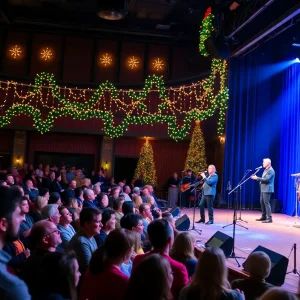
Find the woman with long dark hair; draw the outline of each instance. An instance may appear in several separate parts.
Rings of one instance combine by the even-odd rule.
[[[41,297],[38,298],[43,300],[54,299],[60,299],[77,300],[77,295],[76,288],[78,284],[80,276],[79,268],[77,260],[74,252],[68,252],[67,254],[58,252],[46,253],[41,264],[41,272],[39,282],[39,288]]]
[[[153,254],[143,259],[140,263],[139,263],[131,276],[126,294],[123,300],[141,300],[139,299],[148,300],[166,300],[171,299],[171,294],[170,290],[172,285],[173,279],[173,275],[172,270],[169,263],[165,258],[158,254]]]
[[[134,243],[131,236],[126,229],[116,229],[109,234],[105,240],[104,244],[95,251],[90,262],[88,271],[86,273],[83,279],[80,291],[80,299],[85,300],[87,299],[92,300],[102,299],[100,300],[122,300],[126,291],[129,279],[126,275],[124,275],[120,269],[121,265],[129,259],[133,255],[134,247]]]

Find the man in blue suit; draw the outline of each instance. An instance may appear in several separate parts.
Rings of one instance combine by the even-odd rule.
[[[271,196],[274,192],[274,186],[275,172],[271,165],[271,161],[269,158],[265,158],[264,160],[263,158],[263,166],[265,169],[262,175],[262,177],[258,177],[255,175],[251,176],[252,179],[258,181],[260,185],[260,202],[262,211],[262,215],[261,218],[260,218],[255,221],[262,221],[262,223],[272,223],[272,219],[270,201]]]
[[[206,225],[210,225],[214,223],[213,206],[214,199],[216,194],[216,188],[218,180],[218,176],[216,173],[216,169],[214,165],[209,165],[208,170],[208,177],[206,177],[206,173],[201,173],[202,179],[204,182],[202,192],[202,196],[199,207],[200,207],[200,216],[201,216],[200,220],[195,223],[205,223],[205,211],[204,206],[206,202],[207,204],[209,218],[209,220],[206,224]]]

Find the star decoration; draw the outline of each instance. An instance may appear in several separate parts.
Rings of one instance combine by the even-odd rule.
[[[22,52],[21,48],[17,45],[16,45],[9,50],[9,51],[12,57],[15,59],[18,57],[20,57]]]
[[[100,58],[101,64],[105,66],[105,67],[111,65],[112,61],[112,57],[107,53],[105,54]]]
[[[155,68],[158,72],[158,70],[162,70],[164,65],[164,64],[158,57],[153,63],[154,70]]]
[[[47,47],[48,48],[42,49],[42,50],[40,54],[41,54],[41,58],[46,61],[51,59],[53,55],[52,51]]]
[[[133,56],[128,60],[128,64],[131,69],[133,69],[137,68],[140,62]]]

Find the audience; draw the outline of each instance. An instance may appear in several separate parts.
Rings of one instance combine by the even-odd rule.
[[[122,300],[125,294],[128,284],[129,278],[120,271],[121,264],[132,256],[133,252],[133,243],[126,229],[116,229],[109,234],[105,241],[104,245],[96,250],[90,262],[88,270],[84,277],[80,292],[80,299],[84,300],[88,299],[93,300],[99,299],[104,300]]]
[[[69,184],[68,188],[64,191],[64,203],[66,203],[70,198],[74,198],[75,197],[76,181],[72,180],[69,180]]]
[[[219,300],[219,299],[224,300],[230,299],[243,300],[244,298],[243,292],[236,291],[230,290],[230,285],[227,279],[228,277],[228,272],[227,267],[225,261],[225,256],[223,252],[220,248],[207,248],[200,256],[198,262],[195,275],[192,279],[191,283],[187,286],[182,289],[179,299],[182,300],[196,300],[200,299]],[[175,281],[175,274],[174,279]]]
[[[144,227],[144,232],[145,236],[148,236],[147,230],[149,225],[152,220],[153,222],[153,218],[150,207],[148,204],[143,203],[143,204],[140,205],[139,210],[140,214],[142,217],[142,223]]]
[[[141,255],[137,255],[133,262],[133,273],[134,275],[135,268],[144,258],[154,253],[160,254],[163,257],[168,260],[171,266],[173,273],[174,278],[171,290],[174,298],[178,299],[181,289],[189,282],[188,274],[186,268],[183,264],[176,261],[172,259],[169,255],[170,250],[173,244],[174,236],[173,230],[169,222],[163,219],[158,219],[150,223],[148,227],[148,235],[151,243],[153,247],[153,250]]]
[[[49,253],[44,256],[41,265],[41,269],[39,281],[40,282],[41,298],[39,299],[46,300],[61,300],[65,299],[76,300],[77,298],[77,293],[76,288],[79,282],[80,275],[78,263],[74,252],[68,252],[67,254],[56,252],[52,253]]]
[[[196,258],[194,254],[195,239],[191,233],[189,232],[183,232],[179,233],[174,242],[170,255],[173,259],[184,264],[185,265],[188,272],[189,277],[192,277],[194,275],[196,268],[197,262]]]
[[[122,210],[122,211],[125,217],[128,213],[129,214],[135,213],[134,206],[134,205],[133,201],[125,201],[124,203],[123,201]]]
[[[27,181],[26,179],[25,185],[24,192],[29,195],[30,200],[34,202],[39,194],[39,193],[38,189],[34,187],[32,180],[28,179]]]
[[[48,204],[56,204],[57,206],[61,206],[62,204],[61,197],[59,193],[57,192],[52,192],[50,195],[49,199]]]
[[[11,190],[11,189],[1,185],[0,190],[0,291],[1,299],[10,300],[30,300],[31,298],[28,292],[28,289],[25,283],[16,276],[9,273],[7,269],[7,266],[12,257],[8,253],[3,250],[5,244],[15,240],[17,238],[20,224],[22,220],[20,213],[20,209],[19,205],[20,199],[21,194]]]
[[[62,242],[57,248],[57,252],[66,252],[69,242],[75,234],[76,233],[72,225],[71,226],[72,220],[72,215],[66,207],[62,206],[59,209],[60,216],[59,223],[56,227],[60,230]]]
[[[249,273],[250,277],[246,279],[232,281],[232,288],[241,290],[244,292],[246,300],[253,300],[257,299],[261,296],[268,290],[274,286],[270,284],[264,280],[269,276],[271,269],[271,261],[268,255],[262,251],[258,251],[250,254],[247,259],[245,263],[245,270]]]
[[[115,229],[116,221],[115,217],[115,213],[112,209],[108,208],[109,209],[105,209],[102,213],[102,227],[99,234],[94,237],[98,247],[103,245],[105,241],[105,240],[109,234],[109,233]]]
[[[75,197],[77,200],[79,207],[82,207],[84,199],[83,196],[83,189],[84,188],[78,187],[74,190],[75,194]]]
[[[279,288],[273,288],[269,290],[258,300],[298,300],[299,298],[295,295],[287,291],[283,290]]]
[[[131,192],[131,190],[129,186],[125,185],[123,188],[123,192],[125,197],[125,201],[132,201],[132,200],[129,195]]]
[[[174,238],[176,238],[180,232],[176,229],[175,220],[173,216],[170,212],[163,212],[162,214],[162,218],[168,221],[172,227],[174,232]]]
[[[152,254],[142,260],[136,268],[129,281],[128,288],[124,300],[154,300],[152,299],[166,300],[171,299],[170,291],[173,281],[173,272],[170,265],[169,261],[158,254]]]
[[[102,217],[100,211],[96,208],[91,207],[87,207],[82,209],[79,220],[80,220],[80,229],[73,237],[70,241],[68,245],[68,250],[72,251],[73,249],[75,252],[78,260],[79,266],[79,270],[81,274],[85,274],[87,268],[93,253],[97,248],[97,243],[93,237],[99,234],[102,227],[101,221]]]
[[[122,208],[124,201],[120,199],[116,199],[113,203],[113,208],[115,212],[116,224],[116,229],[120,229],[121,227],[120,223],[121,219],[124,215],[122,209]]]
[[[36,199],[36,200],[33,212],[32,211],[31,216],[35,222],[42,220],[41,214],[43,207],[45,207],[48,203],[47,199],[45,197],[39,196]]]
[[[100,195],[98,197],[97,202],[98,202],[97,204],[98,208],[102,211],[106,209],[109,205],[109,201],[108,196],[104,193],[100,193]]]
[[[42,220],[47,220],[52,222],[56,225],[58,225],[60,219],[60,215],[58,210],[58,206],[55,204],[49,204],[42,208],[41,216]]]
[[[34,224],[34,222],[33,218],[29,215],[29,205],[28,200],[24,195],[21,199],[20,206],[20,213],[22,221],[20,225],[19,233],[20,239],[24,245],[25,248],[30,248],[30,236],[31,230]]]
[[[92,190],[88,188],[86,188],[83,192],[83,199],[84,197],[83,206],[84,208],[88,208],[88,207],[92,208],[96,208],[98,207],[94,204],[95,196],[93,190]]]
[[[55,172],[55,178],[52,183],[50,187],[50,191],[51,193],[56,192],[60,194],[61,195],[64,191],[60,183],[61,181],[61,174],[59,172]]]
[[[40,295],[39,276],[41,269],[41,262],[45,254],[51,252],[55,252],[57,247],[61,242],[60,232],[54,223],[46,220],[41,220],[34,224],[31,233],[31,239],[33,246],[35,250],[27,260],[25,264],[24,268],[22,272],[22,276],[27,284],[31,295],[34,299]]]

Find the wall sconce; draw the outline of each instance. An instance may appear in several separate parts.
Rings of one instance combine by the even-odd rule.
[[[107,53],[105,54],[104,54],[100,57],[100,61],[101,65],[103,65],[105,67],[110,66],[112,63],[112,56]]]
[[[51,60],[53,56],[53,51],[49,48],[47,47],[42,49],[40,54],[40,58],[45,61],[49,61]]]
[[[20,165],[20,156],[17,156],[16,160],[17,166],[18,168]]]
[[[134,56],[130,57],[128,60],[128,64],[129,68],[133,69],[131,70],[138,68],[138,67],[140,63],[138,59]]]
[[[105,167],[107,170],[108,166],[108,161],[106,161],[105,163]]]
[[[157,71],[163,70],[164,65],[163,61],[159,58],[158,58],[154,60],[152,64],[154,69]]]
[[[219,138],[221,145],[224,145],[226,140],[226,139],[225,135],[220,136]]]
[[[14,46],[9,49],[9,53],[11,57],[11,58],[16,59],[22,58],[21,57],[21,55],[23,51],[22,50],[20,46],[18,45],[16,45]]]

